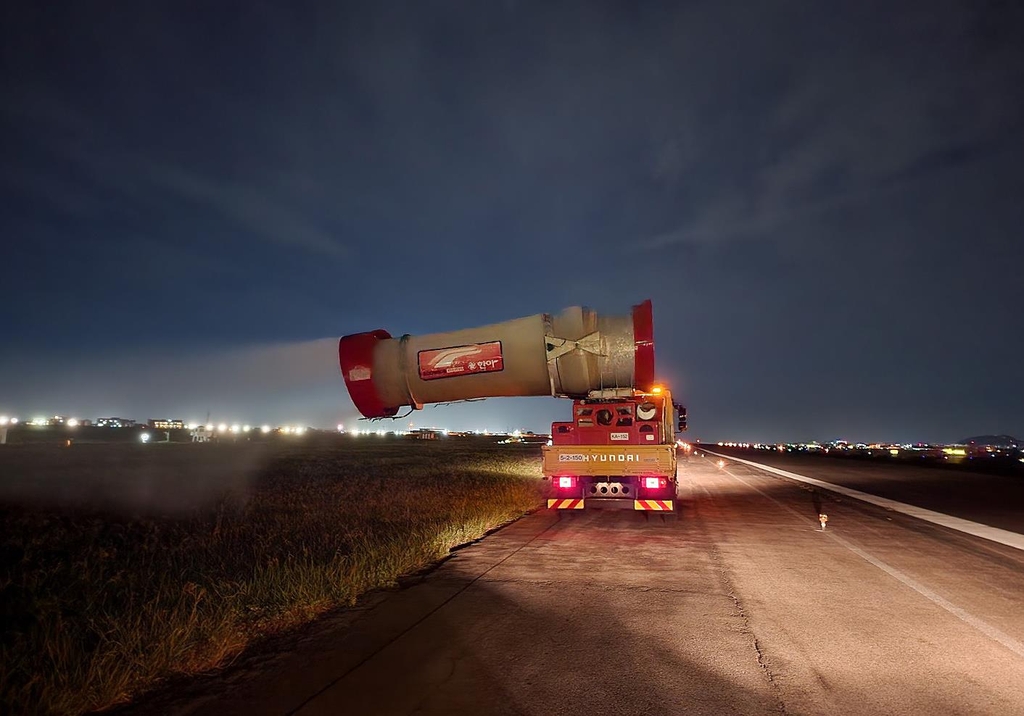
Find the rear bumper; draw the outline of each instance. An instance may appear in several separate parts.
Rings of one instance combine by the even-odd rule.
[[[638,500],[627,498],[594,498],[590,499],[574,498],[563,498],[559,499],[547,499],[547,509],[564,510],[605,509],[620,509],[638,511],[653,511],[670,512],[674,511],[674,500],[652,500],[648,499]]]

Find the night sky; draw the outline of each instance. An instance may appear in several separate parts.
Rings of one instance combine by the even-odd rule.
[[[563,3],[553,2],[267,3],[7,2],[1,11],[0,202],[0,413],[183,418],[330,426],[356,417],[335,364],[337,336],[382,327],[398,335],[456,329],[580,305],[617,315],[648,296],[654,303],[658,374],[691,409],[691,437],[752,440],[952,440],[980,433],[1024,434],[1024,6],[1017,2],[823,2]],[[569,414],[569,402],[537,397],[428,409],[414,416],[417,425],[544,430]]]

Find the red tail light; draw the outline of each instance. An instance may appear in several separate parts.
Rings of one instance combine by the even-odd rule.
[[[574,478],[570,476],[562,476],[558,478],[558,488],[573,488]]]

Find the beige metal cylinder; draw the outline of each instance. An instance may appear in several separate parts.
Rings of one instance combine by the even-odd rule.
[[[642,369],[653,376],[653,339],[650,335],[650,301],[635,307],[632,316],[600,316],[586,307],[570,307],[556,315],[540,314],[479,327],[421,336],[392,337],[383,330],[343,337],[338,350],[343,374],[356,407],[367,417],[393,416],[400,407],[490,397],[534,396],[546,395],[583,397],[597,390],[628,390],[636,387],[641,345],[646,352]]]
[[[544,316],[539,314],[498,324],[450,332],[385,340],[378,344],[373,357],[374,385],[386,405],[413,405],[485,397],[547,395],[550,390],[544,347]],[[419,359],[422,352],[493,343],[499,342],[503,365],[502,370],[424,380],[419,376]]]

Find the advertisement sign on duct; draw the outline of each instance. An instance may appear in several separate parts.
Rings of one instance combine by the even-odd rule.
[[[419,351],[417,356],[419,376],[422,380],[429,380],[491,372],[503,371],[503,361],[501,341],[490,342]]]

